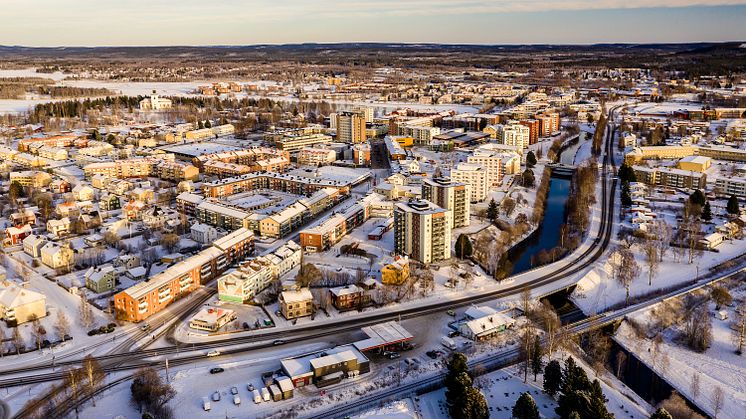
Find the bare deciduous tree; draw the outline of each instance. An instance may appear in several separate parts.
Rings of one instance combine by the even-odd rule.
[[[645,264],[647,269],[649,282],[649,286],[651,286],[653,277],[657,275],[658,268],[660,262],[658,254],[659,250],[656,240],[648,239],[643,246],[643,253],[645,257]]]
[[[716,386],[713,390],[713,395],[712,397],[713,401],[713,405],[714,417],[718,418],[717,417],[722,409],[724,402],[724,392],[721,386]]]
[[[63,310],[59,310],[57,313],[57,318],[54,326],[58,337],[60,339],[64,342],[65,338],[70,332],[70,324]]]

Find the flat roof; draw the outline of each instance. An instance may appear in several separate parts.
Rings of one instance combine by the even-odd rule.
[[[401,326],[401,325],[394,321],[363,327],[362,332],[366,334],[369,338],[353,343],[358,350],[365,351],[380,347],[410,340],[414,336]]]

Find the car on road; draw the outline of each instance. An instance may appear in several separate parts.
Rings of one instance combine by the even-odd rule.
[[[232,386],[230,392],[231,390],[231,394],[236,395],[238,394],[238,388],[236,386]]]
[[[249,392],[253,392],[255,389],[254,385],[250,383],[247,386],[247,388]]]
[[[282,345],[286,343],[284,340],[283,340],[277,339],[279,340],[274,340],[272,344],[275,346]]]
[[[219,391],[215,391],[212,395],[212,401],[217,402],[218,402],[221,400],[221,396]]]
[[[149,323],[145,323],[139,328],[143,331],[147,331],[150,330],[151,326],[150,327]]]
[[[456,315],[456,314],[455,310],[451,309],[448,309],[446,313],[450,316],[455,317]]]
[[[240,405],[241,403],[240,396],[236,395],[233,396],[233,401],[234,405]]]
[[[216,350],[211,350],[213,351],[209,351],[206,355],[209,357],[213,357],[218,356],[220,355],[220,351]]]
[[[216,374],[224,372],[224,369],[221,367],[214,367],[210,369],[210,373],[212,374]]]

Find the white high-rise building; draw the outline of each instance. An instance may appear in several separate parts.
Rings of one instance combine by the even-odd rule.
[[[518,147],[522,149],[527,147],[530,143],[530,128],[526,126],[518,124],[511,124],[507,125],[503,125],[498,134],[498,141],[506,145]]]
[[[394,228],[395,252],[400,255],[404,255],[423,263],[431,263],[451,258],[451,211],[441,208],[426,200],[412,200],[405,203],[397,203],[394,210]]]
[[[470,185],[453,181],[447,178],[436,178],[432,179],[424,179],[422,186],[422,198],[435,204],[452,212],[452,228],[464,227],[470,225],[470,202],[471,198]]]
[[[471,194],[471,202],[481,202],[486,198],[487,192],[489,189],[487,170],[480,164],[468,163],[461,163],[451,171],[451,177],[454,181],[464,183],[470,186]]]

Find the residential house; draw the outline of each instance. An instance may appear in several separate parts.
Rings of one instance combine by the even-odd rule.
[[[401,285],[409,278],[410,274],[409,258],[406,256],[396,256],[393,262],[384,266],[381,270],[382,279],[382,283],[386,285]]]
[[[81,184],[77,184],[72,190],[73,195],[76,201],[90,201],[94,199],[94,189],[90,186]]]
[[[32,234],[32,230],[30,225],[24,225],[20,227],[15,227],[11,226],[6,229],[6,242],[11,245],[16,245],[20,243],[27,237]]]
[[[99,294],[107,291],[114,290],[118,277],[116,269],[112,265],[108,264],[102,266],[92,267],[87,270],[84,275],[86,287],[95,293]]]
[[[370,296],[361,288],[355,285],[347,285],[347,286],[332,288],[330,290],[332,304],[340,311],[348,310],[362,307],[366,305],[370,302]]]
[[[23,240],[23,244],[24,252],[33,257],[34,258],[39,258],[41,255],[41,248],[47,243],[47,239],[39,235],[30,235]]]
[[[198,222],[191,226],[190,231],[191,236],[192,240],[202,244],[210,244],[218,238],[218,231],[213,227],[209,225]]]
[[[54,242],[49,242],[41,248],[41,258],[43,264],[53,269],[57,269],[66,267],[70,267],[74,265],[74,251],[69,244],[62,244]]]
[[[70,233],[71,229],[71,221],[69,217],[65,217],[59,220],[55,219],[49,220],[47,223],[47,231],[49,232],[57,237],[61,237]]]
[[[46,316],[46,297],[42,294],[22,287],[16,284],[5,281],[0,284],[0,319],[5,321],[9,327],[13,327]]]
[[[313,296],[308,288],[299,288],[301,289],[283,291],[279,298],[280,310],[283,316],[288,320],[306,316],[310,316],[313,312]]]

